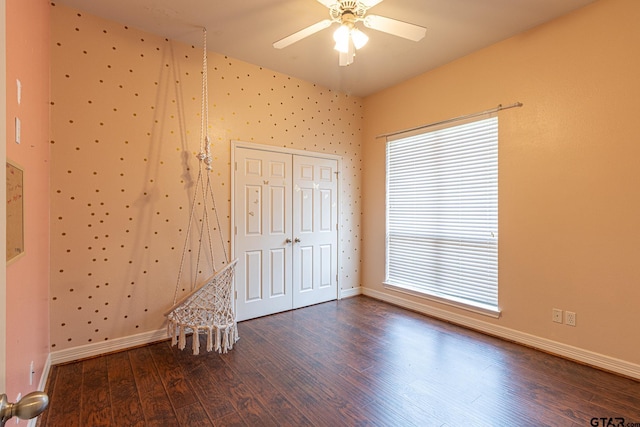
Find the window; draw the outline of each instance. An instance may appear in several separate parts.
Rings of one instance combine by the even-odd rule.
[[[387,142],[386,287],[419,295],[493,316],[498,315],[498,176],[498,117],[491,117],[455,126],[402,136]]]

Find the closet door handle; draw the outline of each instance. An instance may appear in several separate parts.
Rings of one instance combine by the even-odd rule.
[[[300,243],[301,242],[300,238],[295,238],[294,241],[296,243]]]
[[[285,243],[289,244],[293,242],[292,241],[290,238],[287,238],[285,241]]]

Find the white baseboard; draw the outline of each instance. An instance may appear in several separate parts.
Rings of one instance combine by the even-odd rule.
[[[354,287],[356,288],[345,289],[341,289],[340,292],[340,299],[353,297],[361,294],[362,292],[362,287]]]
[[[54,365],[69,362],[122,350],[163,340],[168,338],[166,328],[161,330],[151,331],[134,335],[86,345],[57,351],[50,354],[50,364]]]
[[[51,354],[49,354],[45,362],[39,383],[38,388],[39,391],[44,391],[45,389],[49,374],[52,363],[51,362]]]
[[[423,304],[408,300],[401,297],[362,287],[362,294],[380,300],[462,326],[531,347],[569,359],[628,377],[640,380],[640,365],[558,342],[536,336],[512,329],[475,319]]]

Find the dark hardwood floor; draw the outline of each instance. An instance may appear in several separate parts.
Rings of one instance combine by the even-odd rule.
[[[47,388],[51,405],[37,423],[40,427],[155,426],[344,426],[366,425],[393,426],[606,426],[603,419],[594,424],[591,418],[604,418],[616,425],[624,418],[624,426],[640,427],[640,383],[432,319],[361,296],[239,323],[240,340],[228,354],[206,353],[196,356],[178,350],[167,341],[118,353],[52,367]]]

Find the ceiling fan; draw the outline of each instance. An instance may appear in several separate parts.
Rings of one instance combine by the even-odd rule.
[[[339,51],[339,66],[345,66],[353,63],[356,49],[363,47],[368,42],[368,36],[356,27],[356,22],[363,22],[365,27],[415,41],[419,41],[425,36],[426,28],[413,24],[377,15],[365,15],[368,10],[383,0],[316,0],[329,8],[330,19],[325,19],[273,43],[274,48],[281,49],[331,26],[334,23],[339,23],[340,27],[335,32],[333,37],[336,43],[334,48]]]

